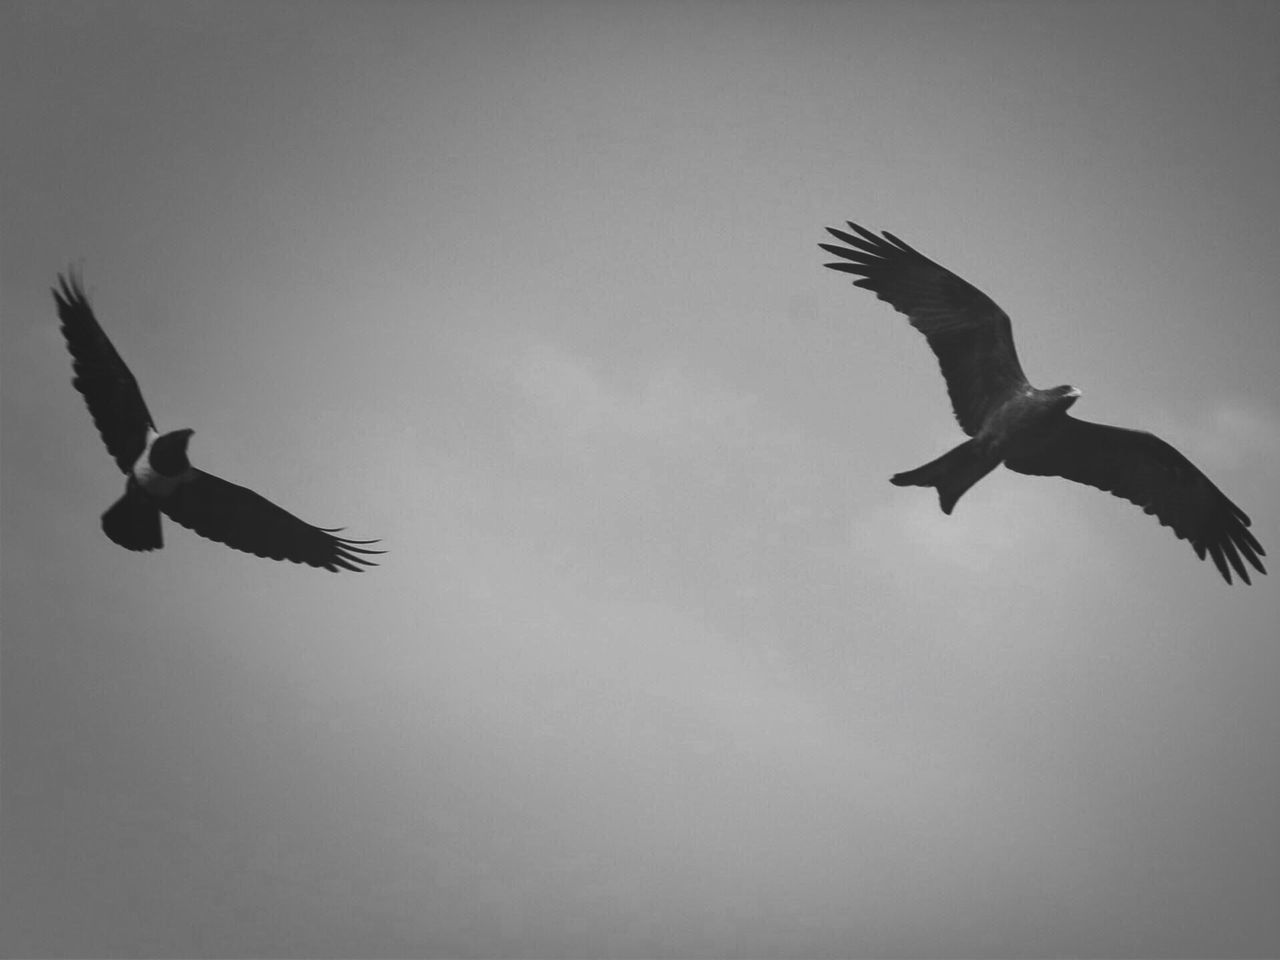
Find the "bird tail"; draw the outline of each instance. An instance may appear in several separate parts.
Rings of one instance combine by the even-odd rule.
[[[123,495],[102,515],[102,527],[107,536],[115,543],[130,550],[147,551],[160,548],[163,544],[161,529],[160,513],[155,503],[137,484],[130,480]]]
[[[912,486],[933,487],[937,488],[942,512],[949,515],[960,498],[967,490],[999,464],[999,459],[994,459],[981,448],[975,440],[969,440],[952,449],[942,456],[916,469],[894,475],[889,482],[899,486]]]

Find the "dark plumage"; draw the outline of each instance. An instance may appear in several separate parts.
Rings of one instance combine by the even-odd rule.
[[[192,467],[186,455],[191,429],[159,433],[133,376],[98,323],[76,276],[70,270],[53,292],[64,335],[73,360],[73,384],[84,397],[91,416],[111,456],[127,477],[124,495],[102,515],[103,531],[117,544],[138,552],[162,547],[160,514],[210,539],[261,557],[297,562],[336,572],[341,569],[358,572],[375,563],[362,557],[385,552],[366,548],[377,540],[351,540],[333,535],[339,531],[312,526],[249,490]]]
[[[1248,529],[1251,520],[1173,446],[1150,433],[1078,420],[1066,412],[1081,394],[1073,386],[1037,390],[1027,382],[1017,357],[1009,317],[985,294],[886,231],[881,237],[849,221],[850,233],[828,227],[828,232],[846,246],[822,243],[821,248],[841,259],[825,266],[857,277],[853,284],[871,291],[909,318],[910,324],[925,335],[940,364],[956,418],[970,439],[925,466],[891,477],[892,484],[936,487],[943,511],[949,514],[965,491],[1001,463],[1019,473],[1061,477],[1098,488],[1135,503],[1190,543],[1200,559],[1209,556],[1227,583],[1232,583],[1232,569],[1246,584],[1251,582],[1245,561],[1264,575],[1263,548]]]

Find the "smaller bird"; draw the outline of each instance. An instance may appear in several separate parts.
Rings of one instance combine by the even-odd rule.
[[[1017,356],[1009,316],[983,292],[889,233],[878,234],[848,221],[849,232],[829,227],[828,232],[843,245],[823,243],[818,246],[839,259],[824,266],[855,277],[854,285],[868,290],[906,316],[912,326],[923,334],[938,360],[957,421],[969,439],[927,464],[891,477],[893,485],[936,488],[943,512],[950,515],[961,495],[1000,464],[1026,475],[1056,476],[1100,489],[1136,504],[1190,543],[1199,559],[1209,557],[1229,585],[1233,571],[1245,584],[1251,583],[1247,564],[1265,575],[1264,550],[1249,529],[1251,519],[1176,448],[1150,433],[1077,419],[1067,412],[1082,394],[1072,385],[1037,390],[1026,379]]]
[[[290,561],[336,572],[343,570],[359,572],[376,563],[364,557],[386,552],[367,548],[378,540],[351,540],[334,535],[341,530],[313,527],[254,492],[196,468],[189,463],[187,448],[193,429],[158,432],[134,377],[99,324],[75,273],[69,269],[52,291],[73,364],[73,385],[84,397],[93,420],[111,456],[127,478],[124,494],[102,515],[102,529],[112,541],[132,551],[149,551],[163,547],[160,514],[204,537],[259,557]]]

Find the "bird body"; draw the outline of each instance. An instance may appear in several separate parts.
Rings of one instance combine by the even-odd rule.
[[[890,478],[895,485],[935,487],[943,512],[949,515],[964,492],[1001,464],[1018,473],[1059,477],[1090,485],[1135,503],[1190,543],[1199,558],[1210,557],[1228,584],[1233,573],[1249,584],[1248,565],[1265,575],[1264,550],[1249,530],[1250,518],[1174,447],[1152,434],[1078,419],[1067,413],[1081,395],[1077,388],[1065,385],[1041,391],[1028,383],[1017,357],[1009,318],[987,295],[886,231],[882,237],[850,221],[851,233],[831,227],[827,231],[844,245],[823,243],[818,246],[841,259],[825,266],[857,277],[853,285],[867,289],[908,317],[910,324],[923,334],[938,360],[956,418],[969,439],[933,461]]]
[[[162,548],[161,514],[207,538],[261,557],[297,562],[332,571],[357,571],[375,564],[364,557],[384,551],[367,549],[372,540],[352,540],[335,536],[336,530],[311,526],[258,494],[193,467],[186,452],[193,430],[187,428],[161,433],[156,427],[134,377],[98,323],[76,276],[70,272],[53,292],[64,336],[73,360],[73,384],[83,396],[103,441],[126,478],[125,493],[102,515],[102,529],[113,542],[132,551],[148,551]]]
[[[193,431],[185,429],[161,435],[152,427],[147,430],[146,446],[128,470],[125,491],[117,502],[103,514],[102,523],[104,531],[112,541],[130,550],[143,551],[158,549],[163,545],[160,521],[161,505],[165,499],[173,495],[179,485],[194,478],[195,472],[186,456],[186,445]]]
[[[153,429],[148,431],[147,445],[130,470],[131,479],[144,491],[153,498],[162,499],[172,494],[179,484],[193,480],[195,473],[186,456],[186,444],[194,431],[187,428],[161,435]]]
[[[1082,394],[1077,388],[1068,386],[1059,387],[1049,390],[1041,390],[1028,386],[993,409],[974,438],[1002,457],[1016,450],[1030,438],[1038,435],[1051,423],[1065,414]]]
[[[991,409],[974,437],[957,446],[936,460],[914,470],[893,475],[890,482],[899,486],[931,486],[937,488],[942,510],[949,515],[964,492],[1010,457],[1034,448],[1039,438],[1080,396],[1080,390],[1067,386],[1042,391],[1028,386]]]

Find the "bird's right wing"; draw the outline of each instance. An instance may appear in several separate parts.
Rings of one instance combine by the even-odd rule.
[[[63,333],[73,360],[73,384],[84,397],[93,420],[109,452],[123,472],[128,473],[146,446],[148,430],[155,427],[135,379],[97,321],[76,275],[69,270],[67,276],[59,275],[59,287],[53,290]]]
[[[351,540],[335,536],[336,530],[315,527],[301,520],[253,491],[193,468],[191,478],[181,482],[171,494],[159,500],[160,509],[175,522],[207,538],[260,557],[296,562],[336,572],[341,569],[359,572],[362,567],[377,564],[358,555],[380,554],[385,551],[364,548],[377,540]]]
[[[1260,557],[1266,553],[1249,529],[1250,518],[1218,489],[1211,480],[1172,445],[1150,433],[1086,421],[1066,415],[1036,446],[1004,460],[1007,467],[1022,474],[1060,477],[1097,488],[1138,505],[1191,544],[1200,560],[1208,554],[1227,583],[1232,583],[1231,568],[1247,584],[1251,582],[1245,560],[1260,573],[1267,573]]]
[[[1015,350],[1009,317],[986,294],[885,231],[883,238],[851,221],[847,224],[858,236],[833,228],[827,228],[831,235],[849,246],[820,243],[820,248],[843,259],[825,264],[830,269],[855,275],[854,285],[870,290],[908,318],[912,326],[925,335],[940,364],[956,418],[969,436],[977,435],[987,415],[1015,392],[1029,387]]]

